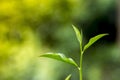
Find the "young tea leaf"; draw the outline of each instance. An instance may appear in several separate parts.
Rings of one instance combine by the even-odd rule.
[[[101,38],[109,34],[100,34],[96,36],[91,38],[89,41],[84,47],[83,51],[84,51],[88,48],[94,43]]]
[[[76,34],[78,40],[81,45],[82,43],[82,36],[80,30],[79,32],[79,28],[78,30],[73,24],[72,26]]]
[[[68,58],[64,55],[60,53],[47,53],[40,56],[41,57],[46,57],[58,60],[63,62],[68,63],[77,67],[78,67],[78,66],[75,61],[71,58]]]
[[[70,80],[71,76],[71,74],[67,76],[65,80]]]

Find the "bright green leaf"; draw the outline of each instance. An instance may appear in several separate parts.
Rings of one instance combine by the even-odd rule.
[[[73,24],[72,26],[76,34],[78,40],[81,45],[82,43],[82,35],[81,34],[83,33],[80,33],[79,29],[77,29]]]
[[[67,76],[65,80],[70,80],[71,76],[71,74]]]
[[[77,67],[78,67],[78,66],[75,61],[71,58],[68,58],[64,55],[60,53],[47,53],[39,56],[42,57],[46,57],[58,60],[63,62],[68,63]]]
[[[89,41],[84,47],[83,51],[84,51],[88,48],[94,43],[101,38],[109,34],[100,34],[96,36],[91,38]]]

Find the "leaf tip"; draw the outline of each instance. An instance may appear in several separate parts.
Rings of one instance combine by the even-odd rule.
[[[66,78],[65,80],[70,80],[70,79],[72,75],[70,73]]]
[[[76,27],[73,25],[72,26],[75,31],[75,29]]]
[[[105,36],[110,35],[107,33],[105,33]]]

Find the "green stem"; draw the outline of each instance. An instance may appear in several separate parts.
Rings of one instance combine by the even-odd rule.
[[[82,60],[83,56],[82,45],[82,41],[80,44],[80,55],[81,53],[80,58],[80,68],[79,72],[80,78],[78,79],[82,80]]]
[[[83,54],[84,53],[81,53],[80,60],[80,68],[79,72],[80,76],[80,80],[82,80],[82,60],[83,56],[82,58]]]

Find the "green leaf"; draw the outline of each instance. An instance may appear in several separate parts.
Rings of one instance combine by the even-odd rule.
[[[65,80],[70,80],[71,76],[71,74],[67,76]]]
[[[84,47],[83,51],[84,51],[88,48],[98,40],[103,37],[109,34],[100,34],[96,36],[91,38],[89,41]]]
[[[73,24],[72,26],[76,34],[78,40],[81,45],[82,43],[82,34],[81,36],[82,32],[81,34],[82,30],[80,33],[79,29],[77,29]]]
[[[46,57],[58,60],[63,62],[68,63],[77,67],[78,67],[78,66],[75,61],[71,58],[68,58],[64,55],[60,53],[47,53],[39,56],[42,57]]]

